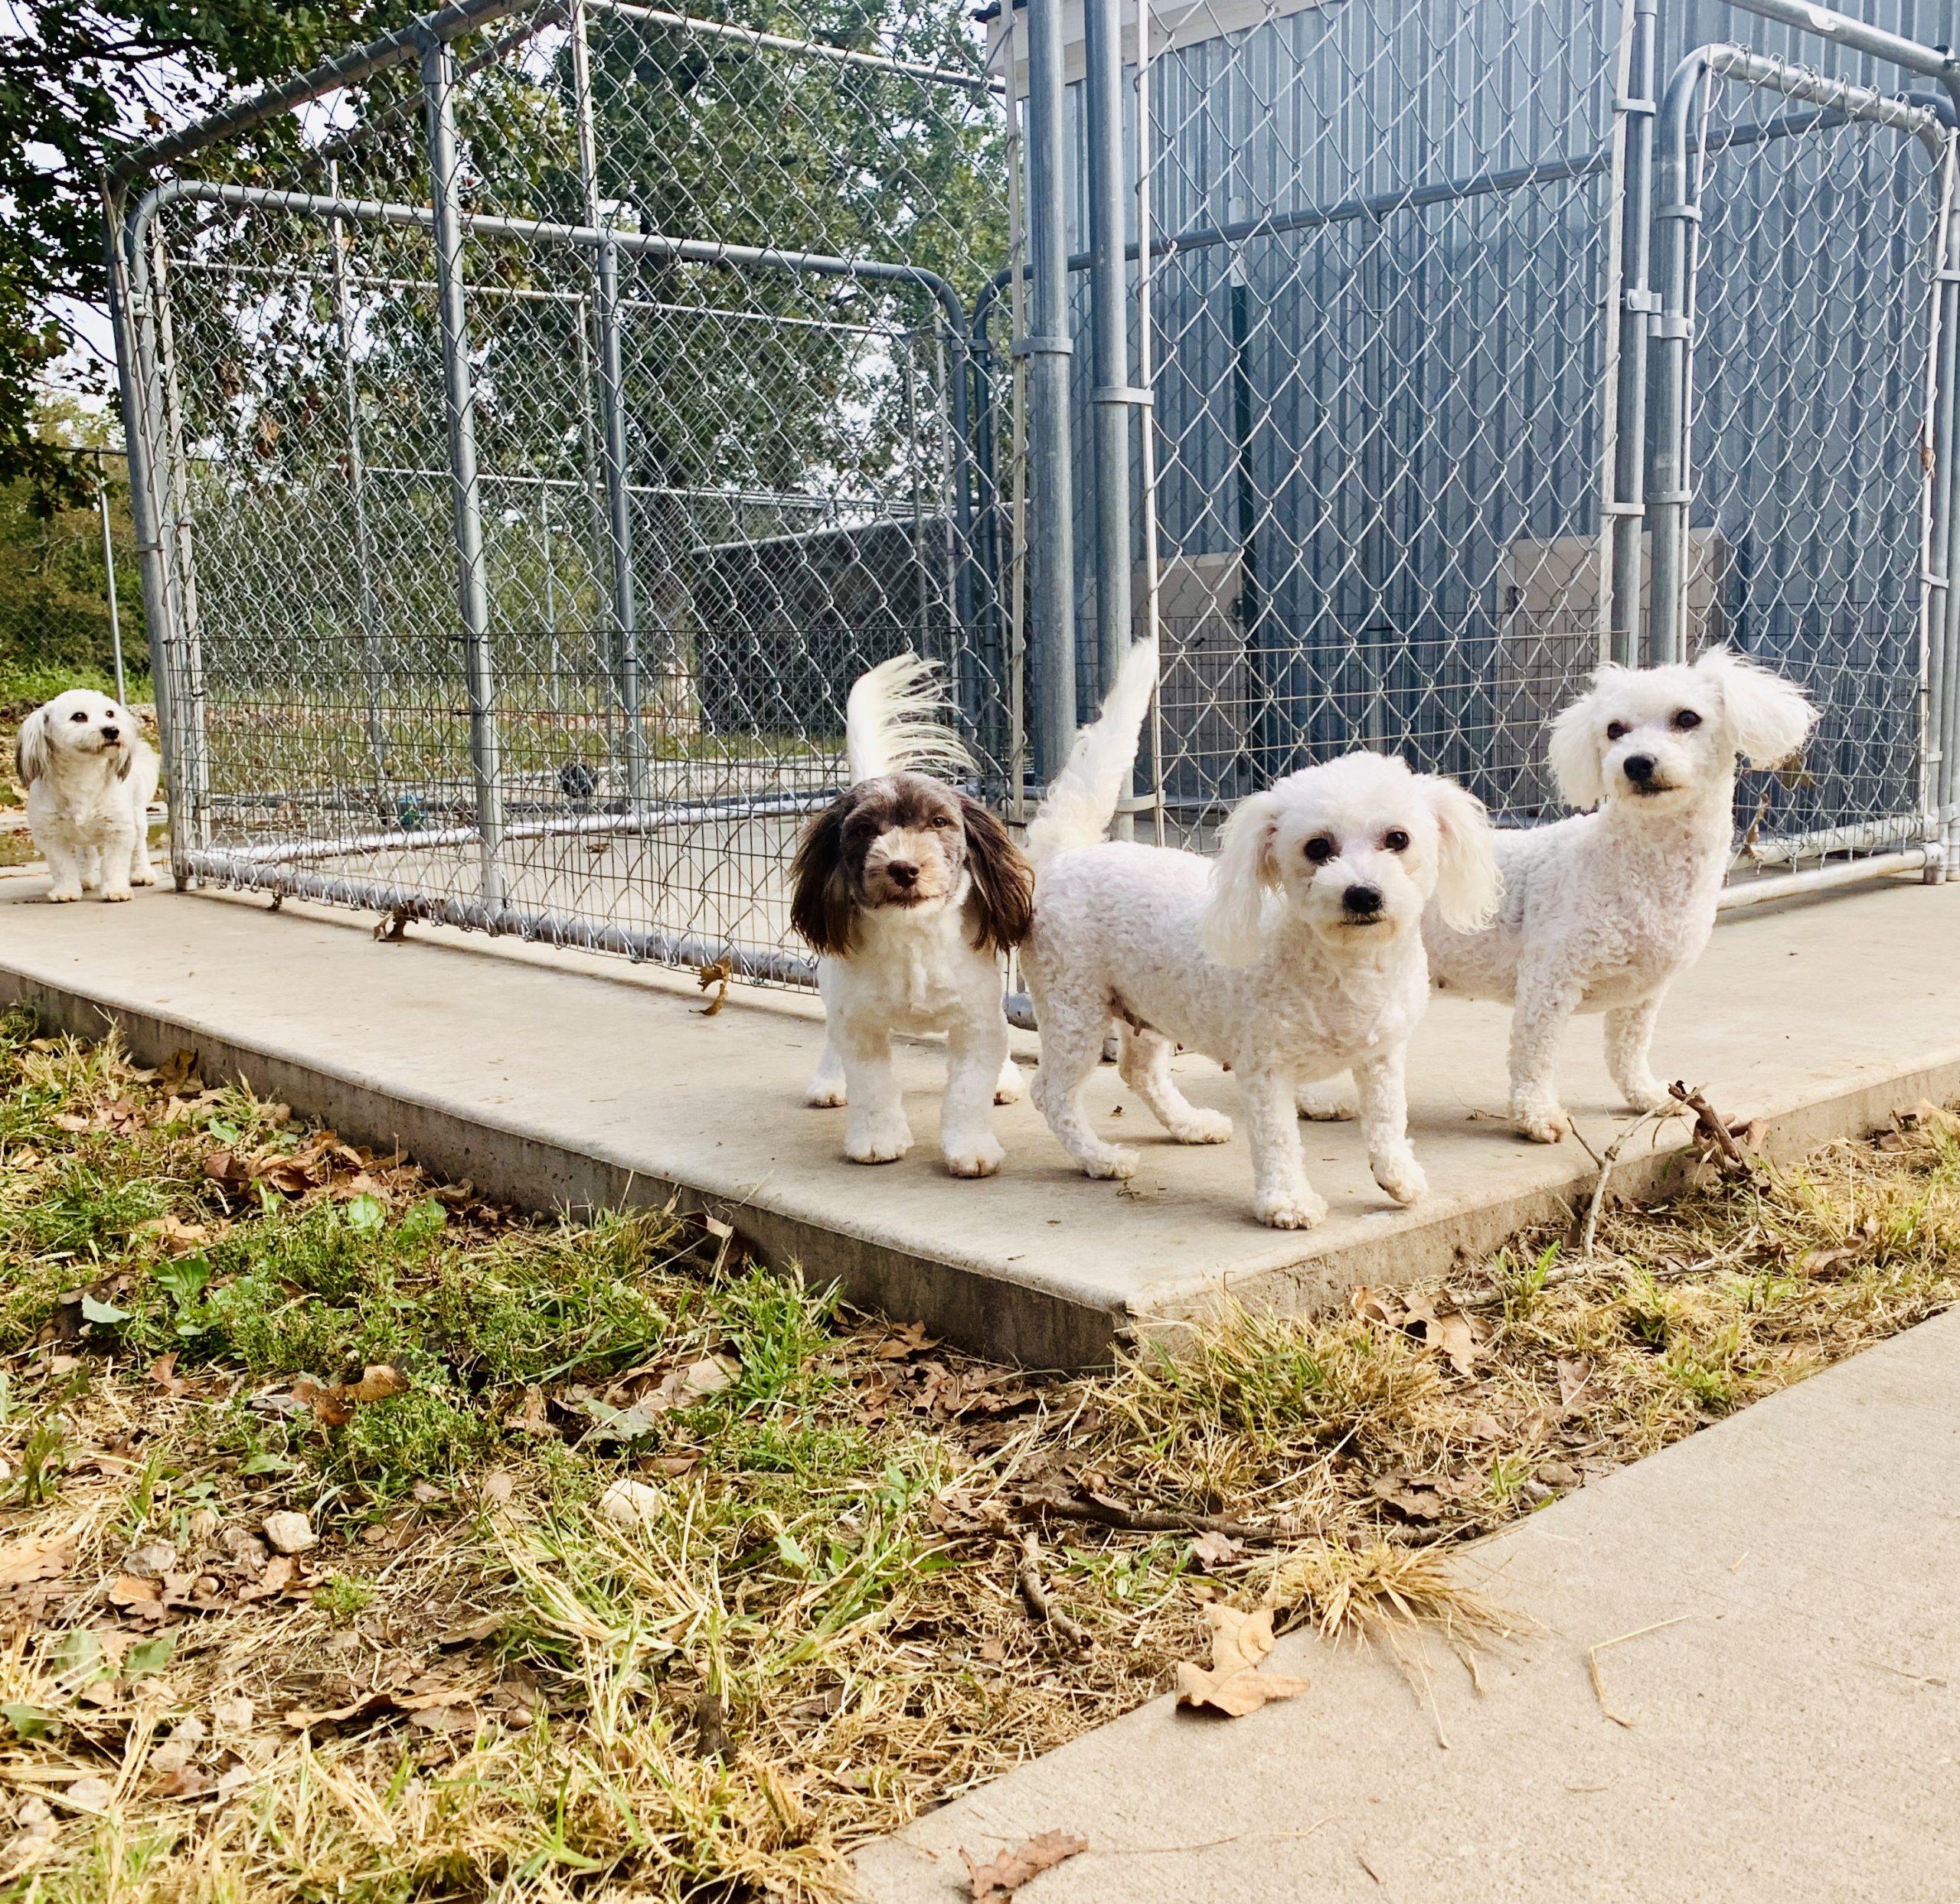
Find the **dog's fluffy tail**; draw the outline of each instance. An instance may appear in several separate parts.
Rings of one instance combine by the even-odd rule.
[[[936,719],[948,707],[938,677],[938,665],[907,652],[871,668],[853,684],[847,703],[846,742],[848,770],[852,785],[898,772],[916,771],[955,776],[973,772],[972,758],[956,733]]]
[[[1066,764],[1048,790],[1027,831],[1027,854],[1037,870],[1059,852],[1095,844],[1103,838],[1126,787],[1136,759],[1141,725],[1157,681],[1158,655],[1154,642],[1135,642],[1125,655],[1096,721],[1080,730]]]

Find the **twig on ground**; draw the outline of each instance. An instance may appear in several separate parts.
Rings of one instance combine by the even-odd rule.
[[[1671,1108],[1645,1113],[1622,1128],[1602,1156],[1593,1152],[1581,1135],[1579,1140],[1599,1166],[1599,1173],[1589,1203],[1581,1236],[1580,1252],[1582,1257],[1590,1258],[1595,1252],[1598,1221],[1612,1170],[1625,1143],[1648,1124],[1658,1124],[1680,1113]],[[1575,1125],[1574,1135],[1579,1135]]]
[[[1258,1525],[1227,1517],[1127,1507],[1102,1495],[1064,1496],[1038,1494],[1027,1497],[1026,1506],[1065,1517],[1093,1522],[1125,1531],[1143,1533],[1217,1533],[1237,1540],[1275,1543],[1296,1539],[1316,1530]]]
[[[1626,1729],[1633,1729],[1636,1722],[1615,1711],[1608,1702],[1598,1656],[1603,1651],[1679,1624],[1694,1616],[1686,1613],[1598,1642],[1588,1648],[1587,1660],[1591,1682],[1602,1713],[1614,1723]]]
[[[1698,1128],[1717,1151],[1722,1170],[1730,1174],[1748,1174],[1751,1166],[1737,1143],[1730,1125],[1711,1106],[1700,1089],[1691,1090],[1678,1079],[1668,1086],[1669,1096],[1694,1114]]]
[[[1042,1578],[1040,1548],[1033,1533],[1024,1533],[1021,1542],[1022,1560],[1019,1576],[1020,1589],[1033,1618],[1050,1625],[1070,1644],[1085,1650],[1093,1643],[1090,1632],[1054,1603]]]

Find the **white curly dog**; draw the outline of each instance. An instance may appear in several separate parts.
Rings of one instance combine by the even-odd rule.
[[[1731,852],[1737,756],[1761,768],[1779,765],[1802,748],[1817,715],[1801,689],[1751,661],[1717,648],[1690,665],[1600,671],[1589,694],[1559,715],[1551,727],[1548,762],[1568,803],[1596,810],[1538,828],[1498,834],[1496,852],[1505,888],[1496,918],[1478,931],[1433,908],[1424,924],[1431,968],[1439,989],[1514,1004],[1509,1054],[1510,1115],[1519,1132],[1538,1142],[1558,1141],[1570,1128],[1556,1087],[1555,1066],[1566,1024],[1575,1012],[1604,1013],[1606,1061],[1615,1083],[1635,1109],[1657,1110],[1668,1099],[1648,1060],[1655,1021],[1668,987],[1706,948]]]
[[[1127,656],[1096,723],[1084,730],[1027,832],[1036,875],[1034,921],[1022,963],[1035,1002],[1042,1048],[1032,1092],[1056,1135],[1089,1176],[1128,1177],[1137,1169],[1137,1153],[1103,1142],[1086,1121],[1080,1096],[1112,1021],[1120,1027],[1120,1073],[1178,1142],[1217,1144],[1231,1137],[1231,1120],[1187,1101],[1169,1068],[1178,1046],[1202,1051],[1235,1070],[1246,1098],[1259,1220],[1278,1229],[1306,1229],[1321,1220],[1327,1205],[1307,1181],[1294,1104],[1298,1086],[1354,1067],[1361,1091],[1364,1135],[1375,1181],[1398,1203],[1415,1202],[1426,1185],[1406,1137],[1403,1052],[1430,992],[1419,921],[1430,900],[1465,927],[1488,916],[1499,883],[1481,803],[1453,782],[1415,774],[1400,760],[1360,753],[1296,772],[1240,803],[1227,820],[1216,863],[1191,853],[1102,839],[1133,766],[1139,726],[1155,681],[1156,654],[1145,642]]]
[[[50,901],[69,903],[98,887],[105,902],[129,901],[132,887],[155,884],[146,846],[146,812],[158,782],[158,756],[142,738],[139,718],[109,697],[92,690],[71,689],[31,714],[19,730],[16,746],[16,772],[28,794],[27,809],[31,834],[51,869]]]
[[[792,874],[792,923],[818,953],[818,986],[825,1008],[825,1046],[805,1096],[812,1106],[846,1105],[845,1155],[867,1164],[900,1159],[913,1141],[890,1057],[893,1034],[945,1033],[949,1067],[942,1112],[941,1148],[949,1171],[963,1178],[991,1176],[1000,1168],[1004,1151],[992,1128],[991,1105],[1018,1099],[1021,1088],[1002,1009],[1005,955],[1021,942],[1027,928],[1032,878],[1025,860],[995,815],[929,771],[971,772],[972,763],[958,736],[934,718],[944,708],[932,664],[906,654],[867,671],[848,697],[846,747],[850,785],[809,823],[796,848]]]

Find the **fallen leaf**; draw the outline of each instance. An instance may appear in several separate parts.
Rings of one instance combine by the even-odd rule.
[[[414,1499],[424,1504],[432,1504],[445,1501],[449,1497],[446,1491],[437,1485],[424,1479],[416,1481],[413,1485],[411,1492]]]
[[[639,1527],[648,1520],[658,1517],[663,1513],[665,1497],[659,1488],[622,1477],[610,1483],[596,1502],[598,1512],[616,1525],[631,1530]]]
[[[505,1471],[494,1471],[483,1479],[480,1491],[482,1498],[488,1505],[499,1505],[510,1500],[514,1488],[514,1477]]]
[[[1217,1530],[1205,1531],[1192,1541],[1191,1556],[1199,1565],[1208,1569],[1229,1565],[1238,1559],[1241,1551],[1240,1543],[1230,1537]]]
[[[505,1615],[494,1613],[484,1615],[465,1624],[443,1631],[438,1637],[438,1644],[446,1648],[477,1643],[496,1634],[505,1623]]]
[[[1591,1379],[1594,1367],[1589,1360],[1559,1358],[1556,1365],[1557,1379],[1560,1385],[1562,1407],[1569,1409],[1573,1407]]]
[[[1189,1661],[1178,1663],[1178,1697],[1179,1704],[1211,1708],[1233,1717],[1245,1716],[1271,1700],[1294,1697],[1308,1688],[1306,1679],[1258,1672],[1257,1665],[1273,1650],[1272,1609],[1268,1606],[1249,1612],[1214,1602],[1204,1609],[1212,1631],[1213,1664],[1208,1670]]]
[[[1502,1430],[1495,1417],[1488,1413],[1481,1413],[1473,1418],[1467,1432],[1472,1439],[1481,1441],[1493,1441],[1501,1438]]]
[[[311,1410],[315,1418],[328,1428],[345,1426],[358,1407],[394,1398],[407,1392],[412,1384],[405,1372],[395,1364],[368,1365],[358,1382],[324,1386],[305,1376],[295,1381],[292,1392],[296,1399]]]
[[[1370,1492],[1379,1501],[1393,1508],[1410,1520],[1429,1521],[1439,1518],[1447,1505],[1439,1489],[1432,1483],[1414,1481],[1405,1475],[1393,1474],[1377,1478],[1370,1484]]]
[[[74,1559],[73,1550],[62,1541],[24,1539],[0,1550],[0,1589],[9,1589],[34,1582],[58,1579],[66,1573]]]
[[[115,1579],[106,1590],[106,1596],[113,1605],[125,1608],[156,1605],[161,1600],[162,1588],[155,1580],[125,1574]]]
[[[180,1397],[190,1392],[191,1383],[174,1373],[178,1352],[172,1350],[158,1358],[149,1371],[150,1379],[173,1398]]]
[[[961,1855],[967,1866],[972,1904],[998,1904],[1039,1874],[1089,1849],[1087,1839],[1067,1831],[1052,1831],[1038,1834],[1013,1850],[1000,1853],[982,1865],[962,1850]]]
[[[524,1408],[505,1417],[503,1426],[518,1432],[535,1435],[547,1435],[552,1432],[547,1415],[545,1399],[542,1389],[534,1386],[525,1388]]]

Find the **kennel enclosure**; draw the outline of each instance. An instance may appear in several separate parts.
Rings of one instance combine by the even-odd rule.
[[[1161,691],[1125,826],[1202,844],[1231,800],[1307,762],[1369,745],[1465,779],[1507,825],[1553,813],[1542,725],[1601,661],[1668,658],[1720,638],[1802,679],[1825,714],[1798,767],[1743,782],[1736,902],[1818,883],[1958,867],[1954,400],[1959,348],[1951,5],[1886,0],[1873,24],[1787,0],[1093,0],[982,9],[903,0],[847,15],[731,6],[712,19],[614,0],[459,0],[412,25],[131,155],[110,179],[118,348],[178,881],[246,887],[789,983],[812,975],[787,927],[786,867],[799,826],[839,783],[844,694],[862,668],[910,648],[941,662],[988,801],[1023,818],[1128,639],[1158,641]]]

